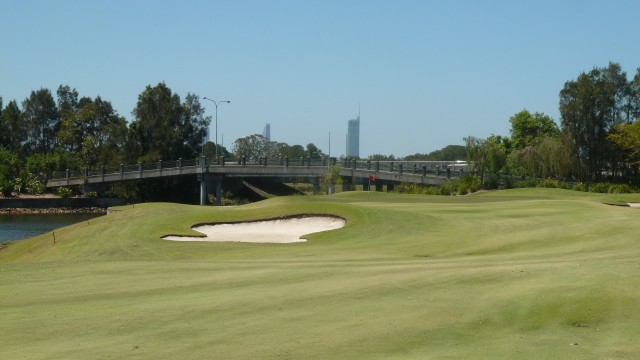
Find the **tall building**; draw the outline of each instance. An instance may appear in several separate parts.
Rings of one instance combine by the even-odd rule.
[[[262,136],[268,140],[270,141],[271,140],[270,135],[270,123],[267,123],[264,128],[263,131]]]
[[[348,128],[346,140],[346,157],[359,157],[359,136],[360,118],[360,114],[356,119],[348,120]]]

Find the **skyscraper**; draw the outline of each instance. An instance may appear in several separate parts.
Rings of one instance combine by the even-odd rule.
[[[270,138],[270,123],[267,123],[264,128],[263,131],[262,136],[268,140],[272,140]]]
[[[346,157],[359,157],[359,136],[360,118],[360,114],[356,119],[348,120],[348,128],[346,142]]]

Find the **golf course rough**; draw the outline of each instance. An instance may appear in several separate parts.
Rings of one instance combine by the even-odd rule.
[[[498,359],[632,359],[640,357],[640,285],[640,246],[639,209],[621,205],[640,202],[638,195],[592,194],[553,189],[507,190],[455,197],[350,192],[328,196],[275,198],[249,205],[230,208],[192,206],[160,203],[122,207],[120,212],[57,230],[55,244],[50,233],[12,243],[0,251],[0,359],[206,358],[245,359],[430,359]],[[178,242],[161,240],[167,234],[202,236],[190,227],[198,224],[262,220],[301,214],[333,215],[347,220],[344,228],[310,234],[307,242],[287,244],[224,242]]]

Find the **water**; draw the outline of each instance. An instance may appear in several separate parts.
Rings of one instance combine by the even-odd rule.
[[[85,221],[101,214],[30,214],[28,215],[0,215],[0,243],[27,238],[45,233],[74,223]]]

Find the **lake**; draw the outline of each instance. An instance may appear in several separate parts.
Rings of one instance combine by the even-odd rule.
[[[36,214],[6,215],[2,214],[0,217],[0,243],[26,238],[42,234],[71,224],[88,220],[103,214]]]

